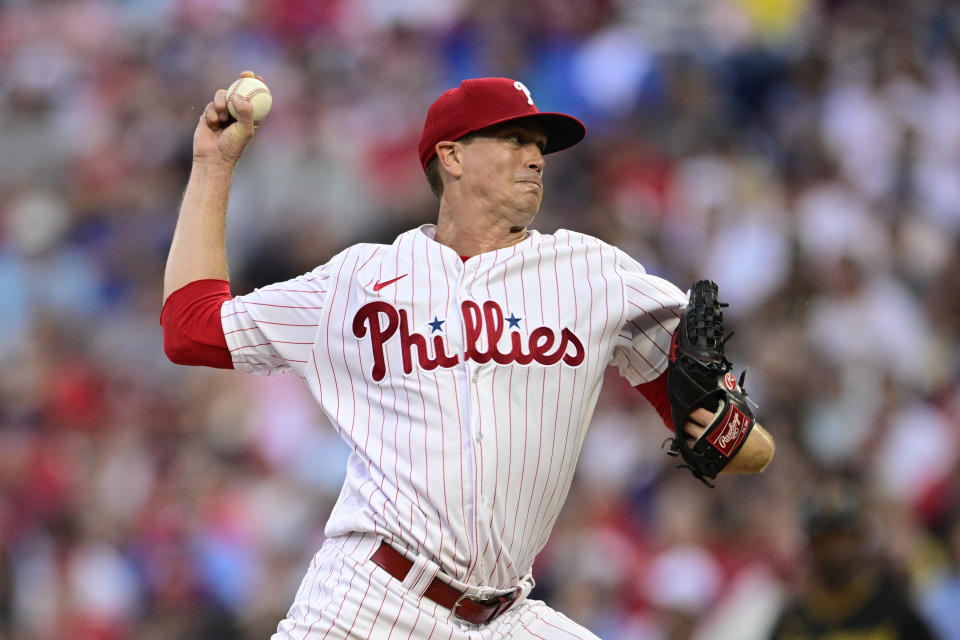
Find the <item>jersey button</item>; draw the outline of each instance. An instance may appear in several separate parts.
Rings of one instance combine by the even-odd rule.
[[[483,436],[482,433],[477,433],[475,436],[475,441],[479,443],[480,442],[483,440]]]

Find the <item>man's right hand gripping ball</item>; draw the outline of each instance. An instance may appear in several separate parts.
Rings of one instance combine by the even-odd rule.
[[[723,470],[740,449],[754,426],[755,421],[742,385],[742,374],[739,383],[731,371],[732,366],[724,354],[723,317],[716,283],[703,279],[693,285],[679,325],[673,336],[670,350],[667,382],[674,433],[668,454],[682,457],[682,467],[709,486],[718,473]],[[691,420],[690,414],[698,409],[705,409],[713,414],[701,435],[690,445],[685,427]]]
[[[216,92],[213,100],[207,104],[194,133],[193,146],[194,160],[222,164],[231,168],[236,164],[256,132],[256,127],[253,123],[253,106],[241,97],[234,96],[234,108],[238,118],[231,116],[227,103],[227,90],[221,89]],[[240,77],[255,77],[263,82],[263,78],[250,71],[244,71]]]

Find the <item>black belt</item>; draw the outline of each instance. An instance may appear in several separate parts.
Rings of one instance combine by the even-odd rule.
[[[435,577],[422,594],[431,600],[450,610],[455,617],[470,623],[478,625],[487,624],[508,609],[520,594],[522,590],[518,587],[508,594],[487,599],[478,599],[463,592]],[[414,563],[385,542],[382,542],[376,552],[371,556],[371,560],[386,571],[397,580],[403,581],[412,567]]]

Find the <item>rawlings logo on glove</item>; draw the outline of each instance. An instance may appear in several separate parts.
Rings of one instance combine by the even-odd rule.
[[[667,383],[674,433],[668,454],[682,457],[683,463],[680,467],[689,469],[694,476],[709,486],[718,473],[723,470],[743,445],[755,423],[743,386],[744,375],[737,381],[731,371],[732,366],[724,354],[724,344],[731,334],[723,338],[723,316],[715,282],[705,280],[694,283],[679,326],[673,336],[670,349]],[[712,419],[701,436],[690,447],[684,428],[691,412],[699,408],[705,408],[713,413]]]
[[[738,449],[748,432],[749,418],[731,404],[726,416],[720,426],[708,440],[723,454],[728,458],[732,456],[734,451]]]

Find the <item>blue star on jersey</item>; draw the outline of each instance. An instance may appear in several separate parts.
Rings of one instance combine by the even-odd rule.
[[[519,329],[519,323],[523,318],[517,318],[511,311],[511,316],[505,319],[509,324],[509,328],[515,328]]]
[[[442,331],[442,326],[446,321],[439,320],[436,314],[432,322],[427,323],[431,328],[431,334],[437,331]]]

